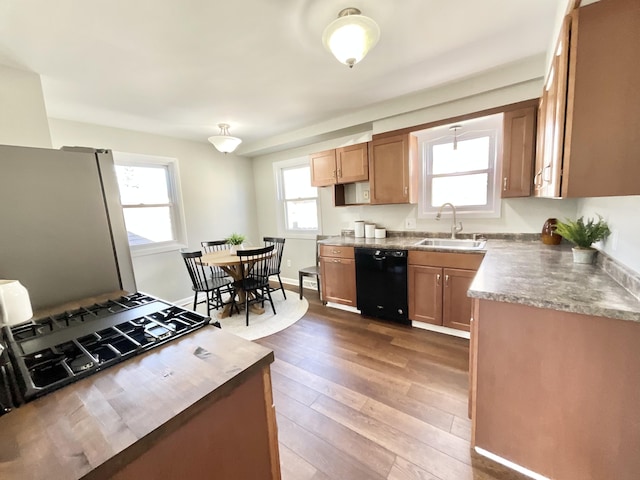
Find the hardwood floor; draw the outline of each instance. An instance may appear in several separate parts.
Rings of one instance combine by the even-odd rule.
[[[272,366],[273,390],[278,422],[282,476],[284,480],[376,480],[380,479],[397,480],[521,480],[526,478],[478,455],[470,449],[470,422],[467,415],[468,373],[468,340],[373,320],[348,312],[322,306],[316,292],[304,290],[310,306],[304,317],[291,327],[256,342],[274,350],[276,359]]]

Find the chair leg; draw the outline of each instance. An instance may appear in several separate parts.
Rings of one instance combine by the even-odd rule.
[[[278,275],[277,275],[280,286],[281,291],[282,289],[284,299],[286,300],[286,295],[285,290],[282,283],[281,278],[279,273]]]
[[[275,307],[272,299],[270,290],[267,287],[267,293],[269,301],[270,302],[272,307],[273,313],[275,316],[276,312]]]
[[[193,307],[193,311],[196,311],[197,301],[198,294],[197,290],[194,294],[194,300]]]
[[[245,301],[246,321],[246,326],[249,326],[249,294],[246,290],[245,293]]]
[[[299,273],[299,297],[301,301],[303,298],[303,274],[301,273]]]

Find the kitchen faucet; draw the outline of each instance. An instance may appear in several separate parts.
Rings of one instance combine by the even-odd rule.
[[[453,211],[453,222],[451,226],[451,239],[456,239],[456,234],[463,230],[462,222],[459,222],[459,226],[456,225],[457,221],[456,220],[456,210],[455,206],[451,203],[447,202],[442,205],[439,210],[436,216],[436,220],[440,221],[442,211],[445,206],[450,206]]]

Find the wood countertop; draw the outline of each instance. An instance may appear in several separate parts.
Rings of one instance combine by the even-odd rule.
[[[108,479],[123,466],[139,456],[162,437],[171,433],[217,400],[228,395],[236,387],[274,361],[274,356],[271,350],[211,326],[207,326],[182,338],[121,363],[24,405],[0,418],[0,478],[4,480]]]

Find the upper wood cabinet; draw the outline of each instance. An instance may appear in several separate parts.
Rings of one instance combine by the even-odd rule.
[[[369,144],[369,164],[370,198],[371,204],[396,204],[417,203],[418,195],[418,172],[417,141],[416,137],[410,134],[402,134],[384,138],[374,139]]]
[[[640,65],[637,51],[640,40],[640,6],[637,0],[603,0],[574,10],[566,17],[541,101],[539,116],[538,154],[534,181],[536,195],[554,197],[586,197],[632,195],[640,195],[640,144],[637,140],[637,132],[640,127]]]
[[[526,197],[531,196],[532,186],[532,176],[535,152],[535,136],[537,109],[532,107],[505,112],[503,118],[502,174],[501,198]]]
[[[324,151],[310,155],[311,175],[311,184],[318,187],[327,186],[336,184],[349,183],[368,180],[369,176],[367,143],[362,143],[332,150]]]

